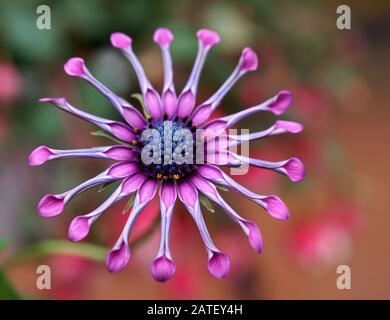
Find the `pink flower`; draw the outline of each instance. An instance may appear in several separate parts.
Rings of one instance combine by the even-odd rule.
[[[236,67],[228,78],[215,93],[199,104],[196,99],[201,72],[209,52],[220,40],[219,34],[204,28],[197,33],[199,48],[193,69],[181,93],[176,93],[173,77],[170,44],[174,38],[169,29],[161,28],[156,31],[153,39],[160,46],[164,68],[164,83],[162,93],[158,93],[147,77],[141,64],[134,52],[132,38],[122,33],[112,33],[111,44],[120,50],[130,62],[138,78],[144,105],[144,114],[124,99],[113,93],[90,73],[82,58],[71,58],[65,64],[64,69],[67,74],[87,81],[107,98],[123,119],[118,121],[103,118],[87,113],[72,105],[64,98],[42,98],[40,102],[49,102],[63,110],[97,126],[116,141],[115,145],[87,149],[61,150],[39,145],[30,155],[28,161],[31,166],[37,166],[52,160],[68,158],[96,158],[114,160],[114,164],[96,176],[63,193],[45,195],[38,205],[38,211],[42,216],[51,217],[59,215],[70,200],[91,187],[120,180],[119,186],[101,205],[88,214],[76,216],[69,226],[69,238],[73,241],[80,241],[88,235],[93,223],[103,215],[109,207],[135,193],[134,202],[120,236],[107,256],[106,262],[109,272],[118,272],[125,268],[131,258],[129,239],[135,224],[146,207],[158,193],[161,217],[160,245],[150,271],[156,281],[164,282],[172,278],[177,268],[170,250],[169,239],[171,222],[176,201],[180,199],[194,221],[200,233],[207,252],[209,272],[218,279],[226,278],[230,269],[230,258],[215,245],[206,226],[200,206],[199,193],[203,194],[222,208],[244,232],[250,244],[257,253],[263,251],[263,241],[260,230],[254,222],[242,217],[225,201],[217,190],[216,185],[222,185],[235,191],[253,201],[275,218],[282,220],[288,219],[289,212],[283,201],[276,196],[255,194],[238,183],[220,169],[219,165],[231,166],[241,163],[274,171],[286,176],[295,183],[304,178],[304,168],[302,162],[296,158],[273,162],[245,157],[226,150],[222,147],[208,149],[200,164],[195,157],[186,158],[187,151],[211,145],[211,137],[220,130],[225,131],[242,119],[260,112],[268,112],[278,115],[283,114],[291,104],[292,94],[284,89],[263,103],[230,115],[213,118],[212,114],[216,111],[224,97],[237,81],[246,73],[256,70],[259,64],[257,55],[251,48],[244,48]],[[302,130],[302,125],[291,121],[277,121],[268,129],[247,135],[225,136],[228,142],[238,146],[243,142],[286,133],[296,133]],[[199,128],[204,130],[199,144],[194,139]],[[209,160],[209,154],[221,153],[218,161]],[[184,137],[169,139],[184,131],[188,134]],[[159,142],[152,144],[155,134],[160,138]],[[153,161],[147,161],[153,155]]]
[[[0,84],[1,82],[0,91],[0,104],[7,104],[18,96],[21,90],[22,84],[22,80],[21,76],[18,71],[13,64],[6,62],[0,62]]]

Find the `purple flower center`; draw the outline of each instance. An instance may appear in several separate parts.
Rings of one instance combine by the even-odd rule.
[[[137,133],[134,143],[138,152],[137,158],[143,171],[147,173],[150,177],[167,181],[175,181],[184,179],[196,172],[196,128],[191,126],[191,122],[186,119],[180,119],[177,117],[172,121],[168,120],[160,121],[148,121],[144,128]]]

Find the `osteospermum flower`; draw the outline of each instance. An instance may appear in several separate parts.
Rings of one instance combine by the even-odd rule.
[[[210,49],[220,41],[219,35],[214,31],[203,29],[197,32],[199,47],[193,68],[188,80],[181,92],[177,95],[173,81],[172,62],[169,48],[174,36],[169,30],[161,28],[155,31],[154,40],[161,49],[164,68],[164,83],[161,96],[149,81],[132,47],[132,38],[122,33],[112,33],[111,44],[122,51],[132,66],[138,79],[144,103],[143,114],[127,101],[112,92],[89,72],[82,58],[71,58],[64,64],[66,74],[86,80],[105,96],[123,118],[121,122],[98,117],[81,110],[72,105],[64,98],[42,98],[40,102],[48,102],[65,111],[96,125],[119,143],[110,146],[71,150],[58,150],[39,145],[30,155],[28,161],[31,166],[38,166],[49,160],[69,158],[96,158],[114,160],[114,164],[96,176],[63,193],[45,195],[38,204],[38,212],[45,217],[52,217],[61,213],[68,202],[82,192],[94,186],[120,181],[119,186],[110,197],[90,213],[75,217],[69,227],[68,237],[72,241],[79,241],[86,237],[93,223],[113,204],[135,193],[135,199],[123,230],[106,259],[107,269],[112,272],[120,272],[128,263],[131,256],[128,241],[129,235],[143,210],[159,191],[161,215],[161,242],[151,269],[152,276],[158,281],[166,281],[174,275],[176,267],[171,254],[169,244],[170,226],[175,202],[180,199],[197,225],[208,254],[208,271],[219,280],[229,273],[230,259],[213,243],[203,218],[200,205],[200,195],[205,196],[220,206],[243,230],[255,251],[262,252],[263,242],[258,226],[253,222],[242,217],[225,201],[217,190],[217,186],[223,186],[236,191],[265,209],[273,217],[284,220],[290,216],[286,205],[276,196],[256,194],[239,184],[219,167],[245,164],[275,171],[284,175],[296,182],[303,178],[304,170],[302,162],[295,158],[277,162],[272,162],[250,158],[231,151],[229,147],[253,140],[288,132],[295,133],[302,131],[302,125],[289,121],[278,121],[267,130],[243,135],[230,135],[225,132],[240,120],[259,112],[270,112],[280,116],[290,105],[293,96],[287,91],[282,91],[263,103],[227,116],[208,121],[210,116],[220,104],[223,98],[240,77],[258,67],[257,54],[250,48],[244,48],[235,70],[216,92],[204,102],[197,104],[196,99],[201,71]],[[161,139],[158,144],[152,144],[150,139],[145,141],[144,134],[149,131],[157,132]],[[205,153],[200,161],[193,161],[195,156],[186,157],[189,150],[205,149]],[[190,133],[190,137],[172,141],[166,138],[184,130]],[[144,162],[145,149],[147,155],[153,154],[153,162]],[[198,133],[202,129],[200,139],[194,139]],[[151,145],[158,149],[147,149]]]

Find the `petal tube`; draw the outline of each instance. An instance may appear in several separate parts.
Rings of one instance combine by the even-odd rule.
[[[187,82],[178,99],[177,106],[177,115],[181,118],[183,118],[190,115],[195,105],[198,86],[201,73],[209,51],[215,44],[219,43],[220,39],[219,35],[214,31],[207,29],[202,29],[197,32],[198,42],[198,51],[192,71]]]
[[[113,33],[111,36],[111,42],[114,47],[119,48],[129,61],[133,68],[135,72],[139,82],[142,93],[144,97],[145,102],[145,106],[150,115],[155,119],[158,120],[162,118],[162,108],[160,96],[157,93],[146,76],[145,72],[139,60],[133,51],[132,46],[132,39],[128,36],[122,33]]]
[[[69,158],[94,158],[114,160],[123,161],[130,160],[137,154],[129,148],[119,145],[115,146],[100,147],[85,149],[61,150],[49,148],[45,146],[40,146],[33,150],[29,157],[28,161],[31,166],[35,166],[40,165],[50,160],[64,159]]]
[[[99,127],[105,131],[124,141],[131,142],[135,137],[135,135],[131,128],[121,122],[110,120],[92,115],[86,112],[82,111],[71,105],[67,102],[65,98],[43,98],[38,101],[43,102],[48,102],[52,103],[57,107],[75,116],[85,120]]]
[[[212,240],[205,223],[201,210],[198,197],[198,193],[195,187],[189,182],[184,181],[178,184],[178,194],[179,198],[186,208],[194,220],[199,230],[202,239],[206,247],[208,255],[208,267],[209,271],[212,275],[218,279],[223,279],[228,274],[230,267],[230,261],[227,255],[226,255],[217,248]]]
[[[138,166],[132,163],[118,163],[113,165],[95,177],[88,180],[84,182],[70,190],[60,194],[49,194],[44,196],[40,201],[38,205],[37,209],[40,214],[45,217],[52,217],[62,213],[65,205],[73,198],[82,192],[97,185],[112,182],[119,179],[123,178],[138,170]]]
[[[250,200],[254,201],[256,203],[266,210],[273,217],[277,219],[284,220],[288,219],[290,215],[288,208],[280,198],[274,195],[260,195],[253,192],[249,190],[231,178],[220,169],[218,167],[209,165],[201,165],[198,169],[198,173],[205,178],[213,182],[227,187],[232,188]]]
[[[255,250],[256,252],[260,253],[263,248],[263,243],[261,234],[257,226],[254,222],[248,220],[242,217],[228,204],[226,202],[221,196],[214,185],[210,182],[201,176],[197,175],[191,177],[191,181],[196,188],[200,191],[207,197],[219,205],[233,221],[239,225],[247,236],[251,245]]]
[[[128,244],[128,240],[130,233],[143,210],[146,206],[153,198],[157,190],[157,182],[151,179],[144,182],[137,192],[132,209],[120,236],[117,241],[112,250],[108,254],[106,259],[106,263],[107,267],[110,272],[119,272],[125,268],[128,263],[130,259],[130,250]]]
[[[219,89],[209,98],[198,107],[195,111],[191,119],[194,125],[199,125],[205,122],[214,110],[217,108],[224,97],[230,90],[239,79],[245,74],[250,71],[256,70],[258,65],[258,60],[257,55],[252,49],[248,48],[244,48],[242,52],[238,63],[236,67],[232,73]]]
[[[94,87],[104,96],[108,99],[115,108],[125,119],[133,128],[139,128],[145,125],[146,121],[142,114],[128,102],[123,99],[124,98],[119,97],[93,76],[87,68],[83,59],[77,57],[75,58],[71,58],[65,63],[64,68],[65,72],[69,75],[78,77],[88,82]]]

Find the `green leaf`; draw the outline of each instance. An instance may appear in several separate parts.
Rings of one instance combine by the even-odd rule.
[[[25,247],[18,252],[13,256],[5,262],[4,266],[7,267],[19,262],[32,259],[38,259],[49,255],[56,254],[60,254],[73,255],[83,257],[100,262],[104,262],[107,248],[98,245],[85,243],[77,243],[79,244],[72,243],[66,240],[47,240]]]
[[[0,271],[0,300],[21,300],[22,298],[17,292],[7,277],[5,273],[1,270]]]
[[[131,145],[109,134],[104,131],[100,130],[96,131],[94,131],[90,133],[94,136],[99,136],[107,138],[113,141],[123,145],[130,146],[132,146]]]
[[[103,183],[105,184],[101,185],[99,189],[98,188],[98,193],[102,192],[103,191],[108,187],[115,183],[117,181],[110,181],[112,182]]]
[[[144,115],[147,116],[148,114],[148,112],[147,112],[143,96],[139,93],[135,93],[130,96],[138,100],[141,105]]]
[[[206,198],[203,194],[199,194],[200,203],[205,207],[207,208],[207,210],[213,213],[215,212],[215,211],[212,206],[207,197]]]
[[[135,196],[136,195],[132,194],[129,199],[124,209],[122,214],[124,214],[129,211],[129,209],[133,206],[135,198]]]
[[[221,190],[226,192],[230,190],[225,187],[221,185],[215,184],[216,187]]]

